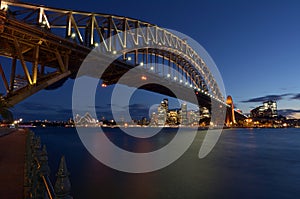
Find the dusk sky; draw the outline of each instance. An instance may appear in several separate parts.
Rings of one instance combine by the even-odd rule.
[[[227,95],[231,95],[236,106],[245,113],[249,113],[251,109],[262,104],[266,100],[277,100],[278,106],[282,113],[300,118],[300,77],[300,1],[296,0],[281,1],[277,0],[219,0],[171,1],[111,0],[107,1],[95,0],[75,0],[71,1],[53,0],[25,0],[28,2],[66,9],[112,14],[134,18],[184,33],[200,43],[207,51],[215,62],[223,78]],[[13,108],[16,117],[22,117],[27,120],[34,119],[66,119],[71,117],[71,103],[73,80],[69,80],[60,89],[48,91],[42,91],[30,97]],[[144,102],[150,106],[152,102],[148,102],[144,95]],[[137,102],[136,107],[144,109]],[[160,96],[153,94],[157,98],[159,103]]]

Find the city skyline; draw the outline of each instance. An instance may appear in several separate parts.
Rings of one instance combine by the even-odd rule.
[[[277,100],[279,114],[291,115],[299,118],[300,112],[298,104],[300,98],[299,80],[298,76],[300,60],[298,53],[300,52],[300,27],[299,23],[300,15],[298,11],[300,3],[296,1],[289,1],[285,3],[281,1],[225,1],[191,1],[182,9],[179,1],[170,5],[166,2],[161,3],[161,8],[154,7],[143,2],[129,1],[119,1],[82,3],[82,1],[68,2],[28,0],[30,2],[54,7],[103,13],[108,13],[135,18],[185,33],[200,43],[210,54],[216,63],[223,78],[227,94],[232,96],[236,107],[246,113],[266,100]],[[49,117],[40,119],[49,119],[59,117],[65,118],[71,115],[71,97],[73,80],[68,80],[63,87],[50,91],[42,91],[29,98],[12,108],[16,116],[23,115],[24,118],[39,119],[38,117]],[[158,104],[162,95],[144,92],[131,105],[140,111],[146,112],[154,100]],[[99,88],[102,95],[106,95],[111,88]],[[98,108],[106,109],[111,105],[109,101],[102,103],[103,107]],[[140,10],[132,5],[139,3]],[[171,9],[164,9],[169,5]],[[198,12],[199,7],[204,8]],[[179,17],[176,12],[181,13]],[[49,113],[43,115],[45,111]],[[154,9],[156,14],[152,13]]]

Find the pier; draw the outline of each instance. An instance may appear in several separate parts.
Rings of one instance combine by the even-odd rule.
[[[23,188],[24,180],[24,168],[26,141],[26,136],[28,132],[22,129],[13,130],[11,129],[1,129],[0,134],[0,179],[1,177],[0,186],[0,198],[7,198],[5,199],[14,198],[23,198],[24,186]]]
[[[71,188],[71,184],[69,180],[69,175],[64,156],[61,159],[56,176],[57,177],[54,187],[49,177],[50,171],[48,164],[48,159],[46,146],[41,147],[41,142],[40,138],[35,136],[33,132],[27,129],[14,129],[4,128],[0,130],[0,176],[1,180],[0,185],[0,198],[11,199],[32,198],[55,199],[73,199],[70,195]]]

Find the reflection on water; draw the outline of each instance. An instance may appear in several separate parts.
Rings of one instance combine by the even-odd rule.
[[[52,170],[51,177],[54,181],[60,155],[65,154],[68,168],[71,174],[72,194],[74,198],[128,198],[132,199],[149,198],[154,199],[163,198],[186,198],[190,199],[209,198],[251,199],[256,198],[289,198],[294,199],[299,197],[300,193],[300,129],[230,129],[224,130],[218,143],[210,154],[204,159],[198,159],[198,153],[206,131],[199,131],[193,144],[181,158],[169,166],[159,171],[142,174],[128,174],[111,169],[100,163],[89,154],[80,141],[75,129],[69,128],[37,128],[33,131],[42,138],[42,143],[47,145],[50,166]],[[115,128],[104,130],[110,139],[122,147],[133,150],[148,150],[160,148],[174,137],[177,129],[168,129],[160,135],[147,140],[136,140],[122,134]]]

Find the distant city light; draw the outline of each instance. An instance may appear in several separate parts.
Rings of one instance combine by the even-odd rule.
[[[108,86],[104,83],[103,83],[100,85],[104,88]]]

